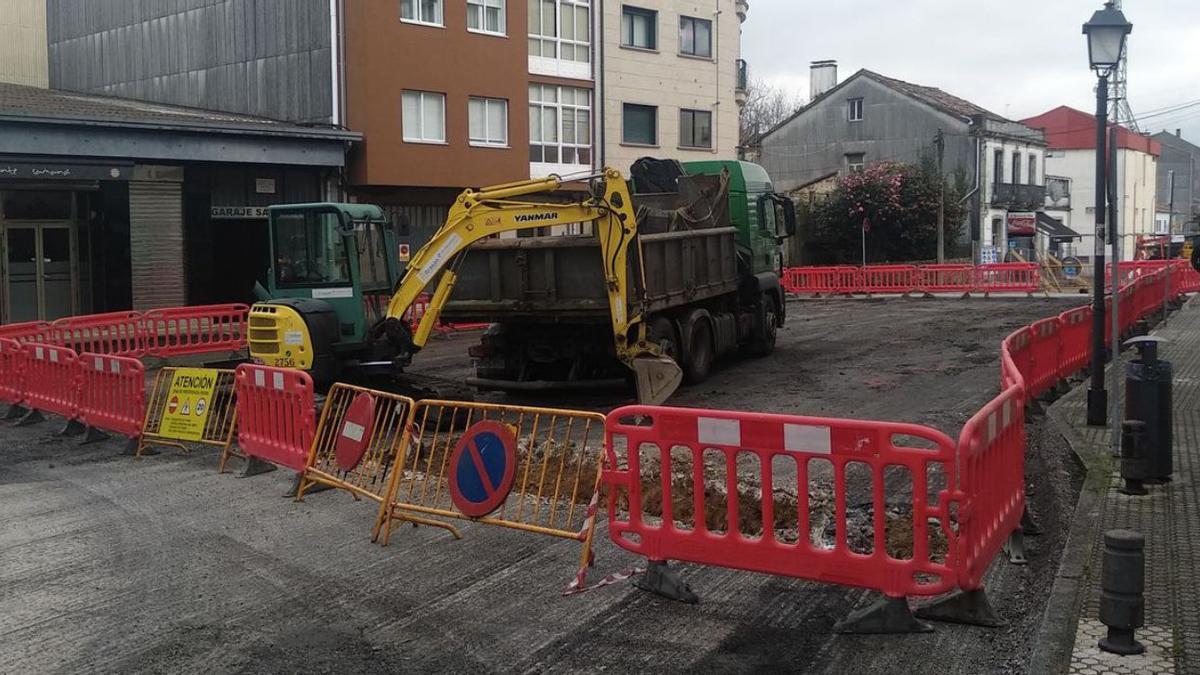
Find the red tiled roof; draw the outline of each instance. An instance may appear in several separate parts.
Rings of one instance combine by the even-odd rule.
[[[1067,106],[1060,106],[1037,116],[1020,121],[1027,126],[1044,130],[1049,149],[1085,149],[1094,150],[1096,129],[1095,116]],[[1155,140],[1119,126],[1118,131],[1118,147],[1143,152],[1158,157],[1161,153],[1161,144]]]

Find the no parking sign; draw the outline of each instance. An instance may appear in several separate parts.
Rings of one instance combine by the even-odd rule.
[[[497,421],[481,421],[471,426],[458,442],[450,459],[450,491],[453,504],[464,514],[471,517],[483,517],[493,512],[502,505],[510,493],[514,480],[517,461],[515,437],[509,427]]]

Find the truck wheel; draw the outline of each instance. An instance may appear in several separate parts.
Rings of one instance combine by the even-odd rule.
[[[647,332],[647,340],[658,345],[664,354],[678,363],[680,352],[678,334],[672,321],[665,316],[658,316],[649,321]]]
[[[691,322],[691,329],[687,345],[687,351],[682,365],[685,380],[690,384],[700,383],[707,379],[710,373],[714,357],[713,337],[711,327],[707,319],[699,319]]]
[[[772,353],[776,344],[777,334],[778,306],[774,296],[768,293],[763,295],[760,308],[755,319],[755,324],[753,336],[748,346],[748,351],[752,356],[761,357],[766,356]]]

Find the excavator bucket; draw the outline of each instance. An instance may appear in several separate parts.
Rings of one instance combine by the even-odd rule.
[[[640,356],[633,359],[628,365],[634,372],[639,403],[646,405],[661,405],[673,394],[682,382],[682,371],[675,361],[665,356]]]

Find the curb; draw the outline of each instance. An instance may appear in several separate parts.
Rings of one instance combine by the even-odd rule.
[[[1083,579],[1089,567],[1098,529],[1100,500],[1107,493],[1107,480],[1101,485],[1096,485],[1101,476],[1107,477],[1112,471],[1107,457],[1080,450],[1090,447],[1064,419],[1061,411],[1062,403],[1080,398],[1086,390],[1086,380],[1046,409],[1045,418],[1047,431],[1062,436],[1084,468],[1084,477],[1066,541],[1064,542],[1058,571],[1055,577],[1027,671],[1031,673],[1065,673],[1069,670],[1078,623]]]

